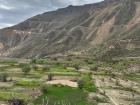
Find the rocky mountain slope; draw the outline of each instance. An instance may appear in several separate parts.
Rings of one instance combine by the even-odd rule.
[[[76,54],[91,55],[105,57],[113,57],[128,56],[135,57],[140,56],[140,0],[106,0],[99,3],[91,4],[80,6],[71,6],[71,5],[66,8],[59,9],[55,11],[47,12],[43,14],[40,14],[12,27],[5,28],[0,30],[0,52],[1,56],[20,57],[44,57],[49,55],[60,54]]]

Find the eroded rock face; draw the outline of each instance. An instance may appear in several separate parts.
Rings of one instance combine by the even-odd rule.
[[[135,0],[106,0],[103,2],[81,6],[68,6],[67,8],[63,8],[58,10],[38,15],[10,28],[0,29],[0,42],[1,56],[20,57],[44,57],[50,55],[63,54],[71,53],[75,52],[79,54],[89,54],[101,56],[140,56],[140,39],[139,34],[140,26],[139,21],[140,23],[140,17],[139,13],[140,9],[140,3]]]

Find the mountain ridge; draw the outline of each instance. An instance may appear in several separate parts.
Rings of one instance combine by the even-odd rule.
[[[5,28],[0,30],[0,46],[1,56],[18,57],[45,57],[51,55],[60,54],[65,55],[69,54],[90,55],[99,57],[134,56],[140,56],[139,51],[140,53],[140,39],[139,35],[140,17],[140,4],[137,0],[131,1],[133,0],[106,0],[99,3],[83,5],[83,6],[71,6],[54,11],[43,13],[28,19],[23,22],[11,27]]]

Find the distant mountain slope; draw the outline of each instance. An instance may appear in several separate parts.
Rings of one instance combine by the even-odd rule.
[[[44,57],[49,55],[74,53],[81,54],[86,54],[98,56],[107,56],[111,57],[122,56],[131,56],[135,57],[140,56],[140,4],[139,0],[106,0],[99,3],[91,4],[80,6],[71,6],[54,11],[38,15],[27,20],[15,26],[3,29],[0,30],[0,51],[1,56],[20,57]]]

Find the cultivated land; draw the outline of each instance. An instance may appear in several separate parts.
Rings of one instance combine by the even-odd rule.
[[[83,57],[76,57],[71,57],[56,58],[36,59],[1,59],[0,62],[0,105],[8,105],[13,102],[20,102],[26,105],[140,105],[140,69],[139,58],[131,58],[125,59],[127,58],[120,59],[101,61],[94,59],[87,58]]]

